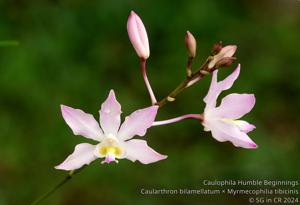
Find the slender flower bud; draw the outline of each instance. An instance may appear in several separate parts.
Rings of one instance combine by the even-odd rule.
[[[190,58],[194,58],[196,55],[196,48],[197,44],[195,39],[193,35],[188,31],[187,30],[185,37],[185,41],[186,47],[188,51],[189,56]]]
[[[214,67],[218,62],[224,58],[232,57],[235,54],[237,47],[236,45],[229,45],[224,47],[217,53],[217,54],[213,56],[213,58],[208,65],[209,70],[210,69]]]
[[[131,11],[127,23],[127,30],[129,38],[137,54],[140,58],[147,59],[149,56],[150,55],[148,38],[146,30],[142,21],[138,15],[133,11]]]

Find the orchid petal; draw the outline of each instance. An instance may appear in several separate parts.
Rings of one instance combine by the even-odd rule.
[[[102,104],[101,109],[99,112],[100,116],[100,124],[105,134],[111,134],[116,135],[118,130],[120,126],[121,118],[120,120],[121,110],[121,106],[117,100],[116,99],[115,94],[113,90],[111,90],[108,97],[107,97],[106,101]]]
[[[217,76],[218,70],[215,70],[213,73],[211,82],[209,90],[206,96],[203,100],[206,104],[207,107],[215,107],[216,103],[216,101],[217,97],[218,97],[216,93],[217,93],[218,84],[217,83]]]
[[[91,114],[86,113],[79,109],[75,109],[64,105],[61,105],[61,111],[64,119],[75,135],[81,135],[87,138],[99,141],[103,138],[103,133],[99,126],[98,122],[97,122]]]
[[[246,133],[250,132],[256,128],[256,126],[245,121],[241,120],[235,120],[234,122],[238,127],[241,131]]]
[[[124,122],[121,126],[117,136],[119,139],[124,141],[133,137],[136,135],[143,136],[146,134],[146,130],[150,127],[151,127],[155,119],[157,113],[158,107],[159,106],[150,106],[150,107],[138,110],[134,112],[129,116],[126,117]]]
[[[217,76],[218,70],[214,70],[211,83],[208,93],[204,99],[204,101],[207,105],[209,107],[215,107],[216,105],[216,101],[221,92],[230,88],[231,88],[234,82],[237,78],[239,76],[240,70],[240,63],[237,68],[227,77],[222,81],[218,82],[217,81]]]
[[[67,157],[67,159],[59,165],[55,167],[56,169],[67,170],[73,170],[81,168],[83,165],[87,165],[89,164],[97,158],[94,154],[94,151],[96,147],[97,146],[86,143],[83,143],[76,145],[75,149],[73,153]]]
[[[215,70],[212,75],[212,78],[209,90],[207,94],[203,100],[206,104],[207,107],[215,107],[216,104],[217,94],[216,94],[218,86],[217,81],[217,76],[218,70]]]
[[[238,127],[233,124],[220,121],[216,121],[213,127],[211,127],[212,136],[217,140],[222,142],[223,141],[228,141],[232,142],[234,146],[239,147],[247,148],[248,149],[252,149],[257,148],[257,146],[247,134],[241,131],[240,130]]]
[[[220,88],[220,92],[231,88],[233,84],[238,77],[240,73],[240,64],[238,64],[237,68],[228,76],[223,80],[219,82],[218,83],[218,84]]]
[[[216,108],[216,111],[220,117],[221,115],[222,117],[223,118],[238,119],[243,116],[247,113],[251,111],[255,104],[255,96],[252,94],[229,94],[222,99],[220,106]]]
[[[132,139],[134,140],[130,140],[124,143],[124,146],[126,150],[126,158],[134,162],[137,160],[144,164],[147,164],[156,162],[167,158],[167,156],[163,155],[162,155],[158,153],[147,145],[147,142],[144,140]]]

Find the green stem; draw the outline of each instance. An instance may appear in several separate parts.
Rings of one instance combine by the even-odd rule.
[[[185,80],[184,80],[172,91],[165,97],[155,104],[161,107],[168,103],[168,102],[172,102],[174,101],[176,96],[180,93],[186,88],[187,88],[188,83],[193,80],[197,78],[201,78],[199,80],[205,76],[206,74],[200,72],[202,71],[206,71],[207,69],[207,64],[208,66],[207,60],[202,66],[189,77],[188,75]],[[210,71],[207,71],[207,75],[209,72]]]
[[[72,180],[73,175],[80,172],[81,170],[85,168],[85,166],[81,168],[75,171],[75,170],[70,171],[65,178],[64,178],[51,189],[47,192],[42,195],[38,198],[32,203],[30,204],[32,205],[36,205],[45,200],[46,199],[57,190],[62,186],[67,183],[71,178]]]
[[[179,84],[174,90],[169,93],[169,95],[168,95],[158,102],[156,104],[160,107],[161,107],[168,103],[169,102],[170,102],[174,101],[176,96],[183,90],[184,90],[186,86],[189,81],[188,78],[186,79]]]

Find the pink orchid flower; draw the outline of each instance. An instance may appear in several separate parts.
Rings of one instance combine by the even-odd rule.
[[[144,136],[148,128],[151,127],[157,114],[158,106],[152,106],[133,112],[130,116],[126,117],[124,122],[120,127],[121,121],[121,106],[117,101],[113,90],[111,90],[108,97],[101,107],[100,113],[100,125],[91,114],[86,113],[81,110],[72,108],[61,104],[61,109],[63,117],[66,122],[72,130],[75,135],[80,135],[98,142],[98,144],[94,145],[87,143],[82,143],[77,145],[73,153],[67,157],[67,159],[55,168],[65,170],[75,170],[87,164],[87,165],[98,158],[104,158],[102,163],[118,162],[118,159],[126,158],[134,162],[137,160],[144,164],[148,164],[162,160],[168,157],[158,153],[148,146],[146,140],[132,139],[135,135]]]
[[[127,23],[127,30],[129,38],[138,56],[143,59],[147,59],[148,58],[150,54],[148,38],[146,30],[142,21],[138,15],[133,11],[131,11]]]
[[[239,75],[240,71],[240,65],[238,65],[234,72],[225,79],[223,81],[217,82],[217,74],[218,70],[214,71],[213,74],[211,84],[207,95],[204,99],[206,106],[204,112],[204,116],[203,125],[205,131],[211,131],[213,137],[217,140],[221,142],[228,141],[232,142],[235,146],[240,147],[251,149],[257,148],[257,145],[248,137],[247,133],[253,130],[255,126],[247,122],[242,120],[237,120],[247,113],[251,111],[255,104],[255,96],[252,94],[238,94],[234,93],[228,95],[223,98],[220,105],[216,108],[216,103],[217,99],[221,92],[230,88]]]

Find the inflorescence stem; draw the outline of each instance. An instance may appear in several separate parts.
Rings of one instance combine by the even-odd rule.
[[[202,122],[203,118],[203,115],[199,114],[188,114],[184,115],[174,118],[166,120],[160,121],[156,121],[151,125],[153,126],[157,126],[169,124],[173,123],[187,119],[194,119],[201,120]]]
[[[158,105],[160,107],[164,106],[166,103],[174,101],[176,96],[183,91],[183,90],[191,85],[190,83],[194,84],[204,77],[206,75],[210,73],[210,71],[208,71],[208,59],[198,70],[191,74],[191,77],[187,76],[185,80],[184,80],[172,91],[168,95],[158,102],[155,104]]]

